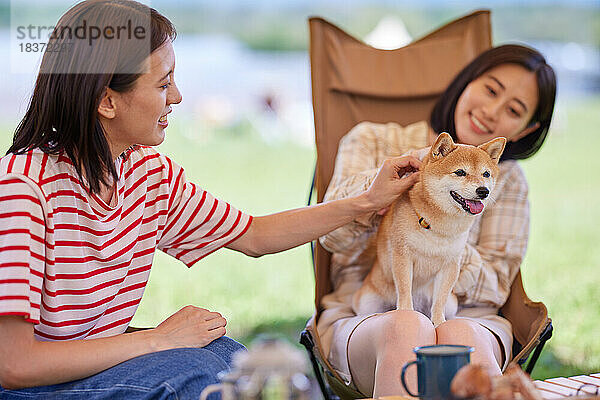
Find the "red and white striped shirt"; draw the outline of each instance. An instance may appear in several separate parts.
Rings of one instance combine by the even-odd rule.
[[[103,337],[123,333],[128,326],[140,301],[149,276],[154,254],[157,247],[189,266],[244,234],[250,225],[252,218],[186,180],[183,169],[168,158],[150,147],[135,146],[116,160],[119,176],[116,193],[110,205],[84,189],[69,158],[64,155],[47,155],[37,148],[19,156],[10,154],[0,159],[0,315],[21,315],[34,324],[35,337],[40,340],[64,340]]]

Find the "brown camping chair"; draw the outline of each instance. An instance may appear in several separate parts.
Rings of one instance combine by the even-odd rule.
[[[317,152],[317,162],[313,184],[317,194],[317,202],[321,202],[332,175],[339,139],[360,121],[386,122],[393,121],[403,125],[423,120],[428,120],[435,101],[456,74],[478,54],[491,46],[490,11],[477,11],[444,26],[424,37],[396,50],[381,50],[373,48],[350,36],[335,26],[320,18],[310,18],[310,52],[313,102]],[[512,323],[514,331],[513,363],[523,364],[535,347],[526,371],[531,372],[545,342],[551,336],[552,326],[543,303],[531,301],[524,292],[520,272],[514,281],[509,298],[499,312]],[[325,398],[358,398],[364,396],[346,386],[329,364],[325,355],[320,352],[320,341],[315,327],[321,311],[321,298],[332,290],[329,272],[330,254],[317,242],[313,249],[313,257],[316,286],[315,304],[316,311],[301,335],[301,343],[307,348]],[[329,387],[323,379],[324,374]]]

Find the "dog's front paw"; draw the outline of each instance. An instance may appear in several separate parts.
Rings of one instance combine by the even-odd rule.
[[[433,316],[432,318],[432,322],[435,328],[436,328],[447,320],[445,318],[443,315],[438,315],[440,316]]]

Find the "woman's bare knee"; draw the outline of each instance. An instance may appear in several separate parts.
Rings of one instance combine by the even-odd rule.
[[[489,331],[476,322],[465,319],[452,319],[443,323],[436,328],[437,340],[437,344],[449,344],[472,345],[477,341],[487,336],[485,334]]]
[[[349,341],[348,354],[351,373],[354,381],[359,390],[366,394],[371,394],[376,384],[385,391],[390,388],[397,393],[401,392],[398,379],[399,375],[399,370],[404,363],[414,358],[411,350],[417,346],[435,344],[435,330],[430,320],[422,314],[414,311],[396,310],[371,317],[360,324],[352,334]]]
[[[407,346],[435,344],[435,330],[433,325],[429,319],[424,315],[418,312],[409,310],[393,310],[381,315],[382,321],[382,330],[380,334],[380,338],[382,346],[377,346],[383,349],[392,346]]]
[[[436,328],[437,340],[437,344],[451,344],[471,346],[475,349],[471,356],[472,362],[483,364],[492,369],[489,371],[499,374],[502,361],[500,344],[493,333],[476,322],[465,319],[453,319],[445,322]]]

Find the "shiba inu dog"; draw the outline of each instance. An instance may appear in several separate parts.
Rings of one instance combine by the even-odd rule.
[[[382,220],[376,238],[377,247],[376,260],[361,287],[353,296],[353,307],[357,315],[388,311],[395,308],[399,310],[416,310],[428,316],[436,327],[456,313],[457,305],[456,297],[451,293],[459,275],[460,267],[459,262],[468,237],[469,230],[477,215],[483,211],[493,189],[499,172],[498,163],[506,143],[505,137],[497,138],[478,146],[455,144],[449,134],[441,133],[422,162],[420,179],[411,189],[396,200]]]

